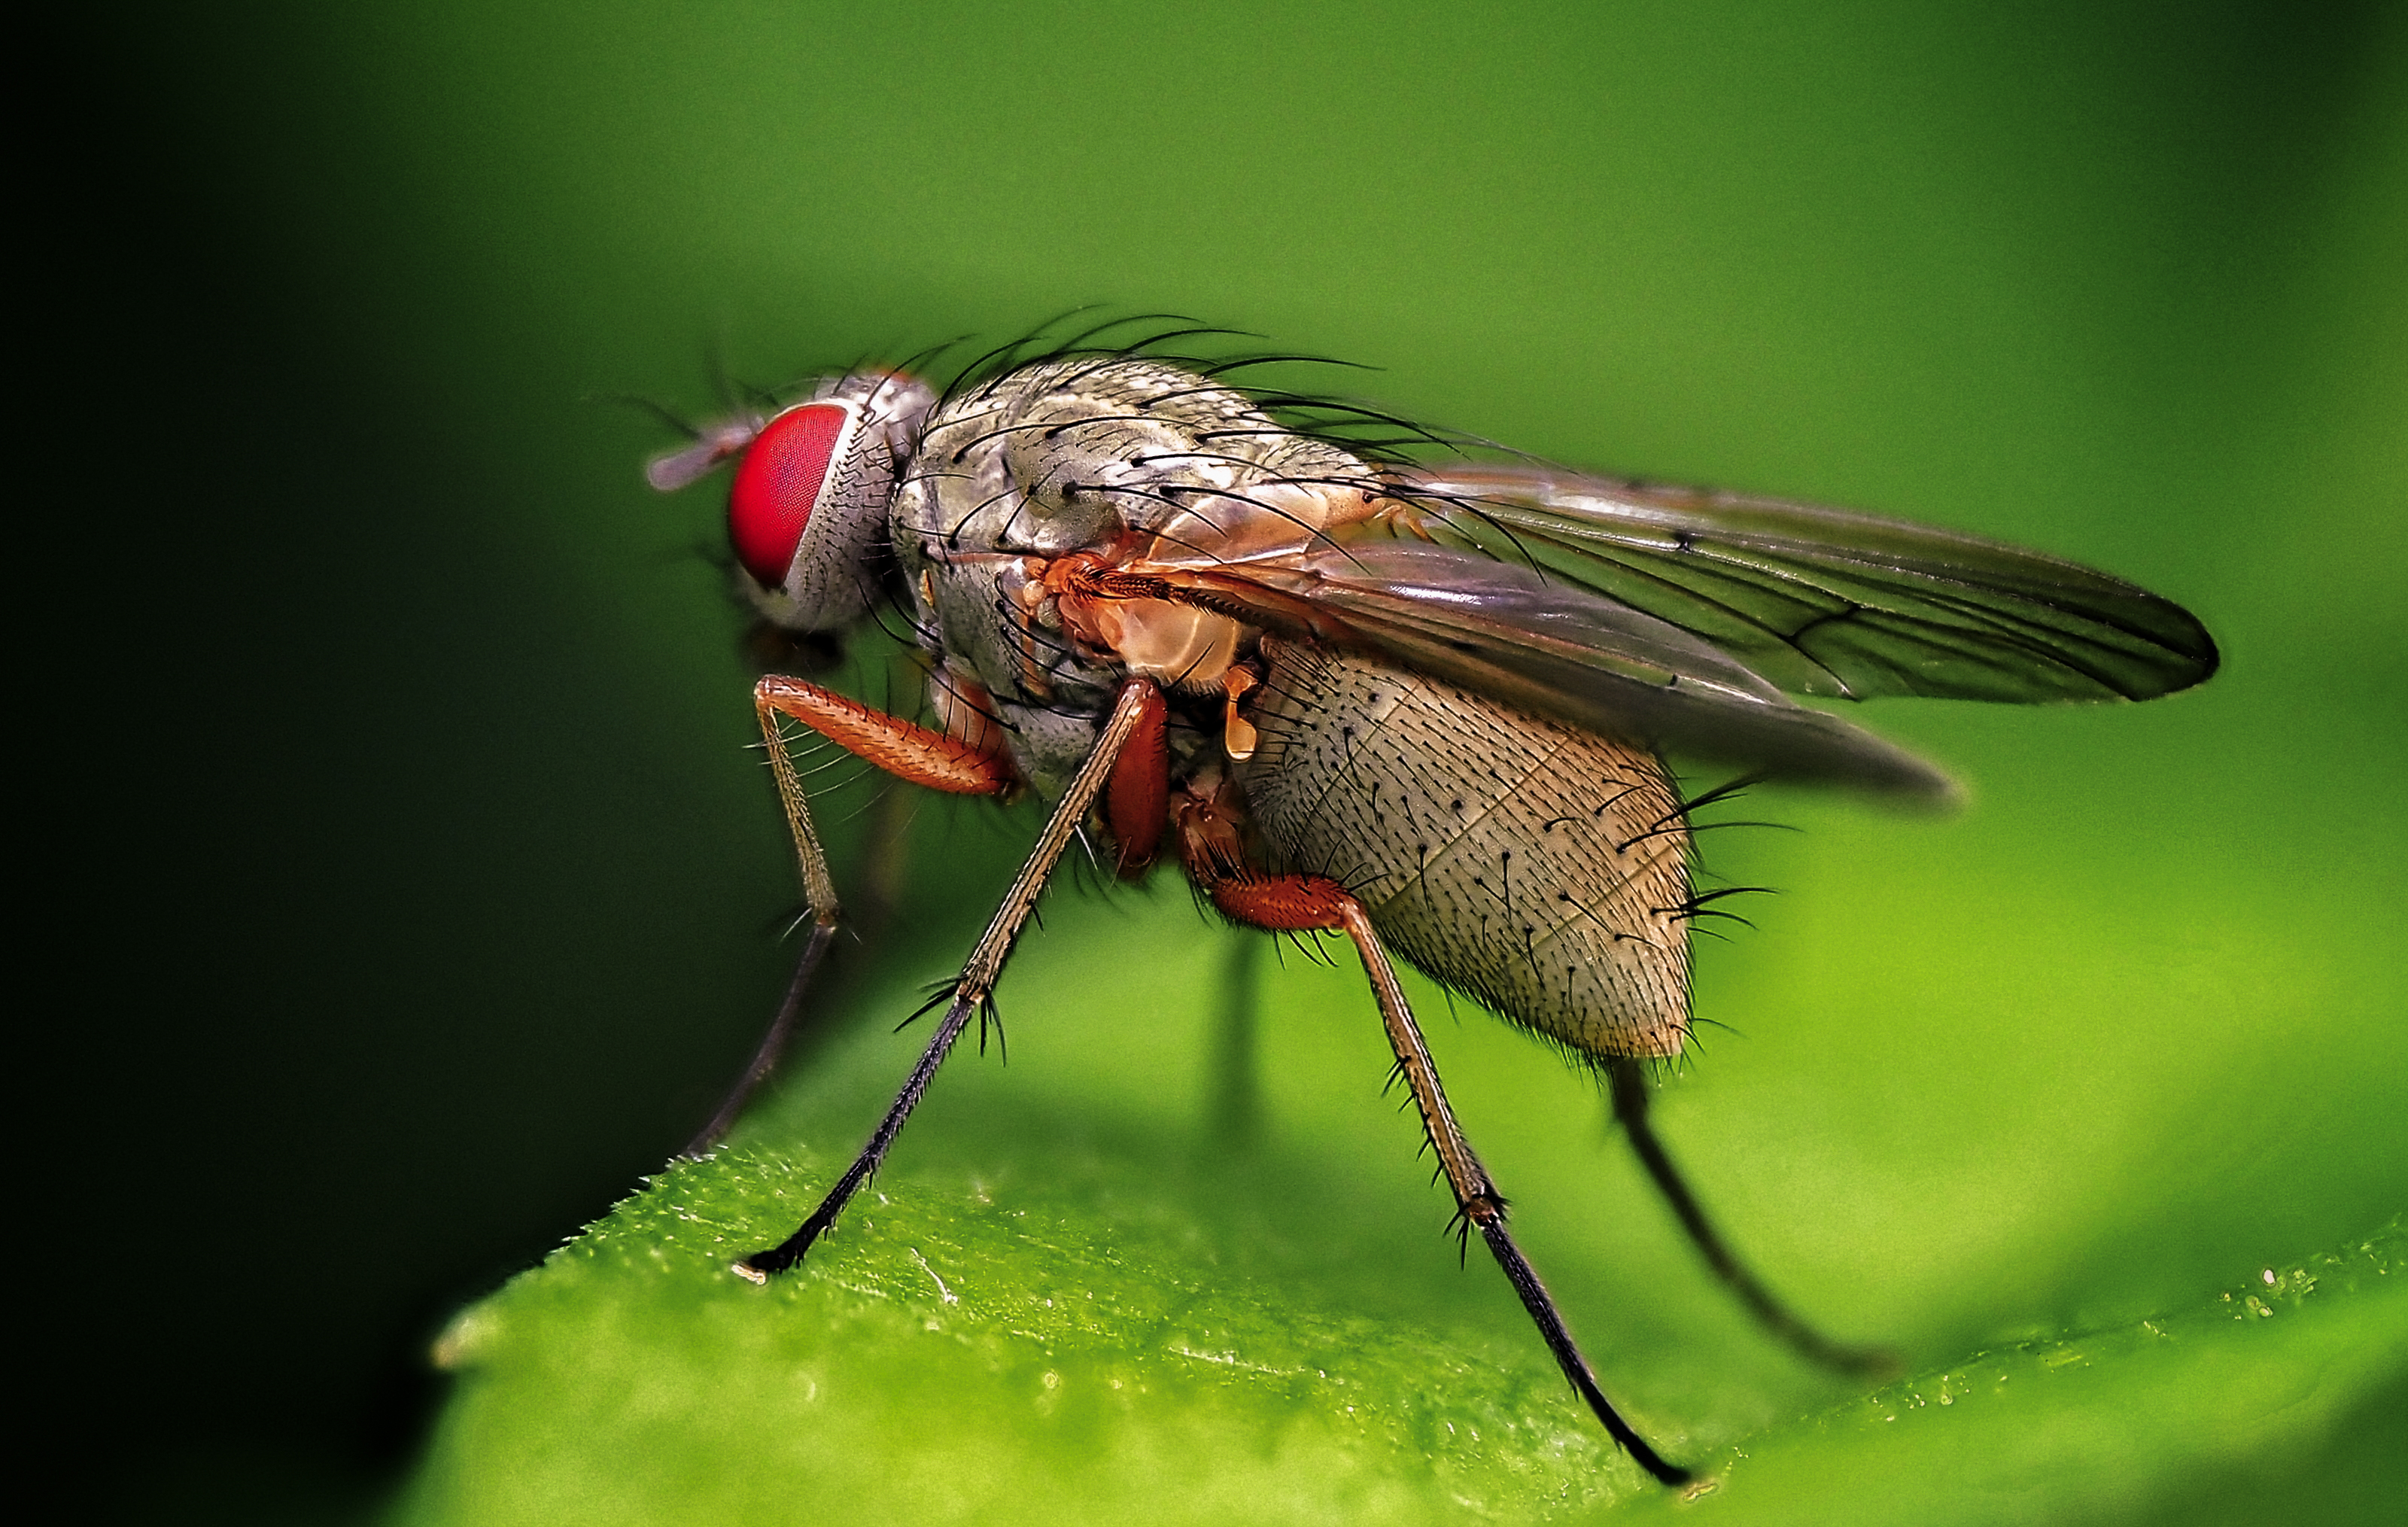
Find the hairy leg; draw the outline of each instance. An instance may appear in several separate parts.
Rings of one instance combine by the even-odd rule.
[[[1546,1289],[1507,1228],[1507,1205],[1455,1118],[1392,963],[1360,903],[1339,884],[1317,875],[1246,875],[1219,881],[1207,886],[1217,907],[1238,921],[1275,929],[1343,931],[1354,945],[1374,993],[1398,1065],[1420,1113],[1428,1139],[1457,1204],[1458,1222],[1467,1230],[1476,1229],[1520,1298],[1570,1385],[1618,1444],[1647,1472],[1668,1486],[1686,1483],[1691,1473],[1664,1460],[1622,1417],[1608,1400]]]
[[[984,1011],[1010,952],[1064,853],[1103,789],[1121,753],[1148,713],[1163,703],[1150,682],[1133,679],[1125,684],[1095,747],[1049,818],[1037,844],[1011,885],[953,986],[944,1016],[925,1050],[865,1147],[801,1226],[781,1245],[735,1262],[734,1271],[757,1282],[795,1265],[834,1223],[849,1201],[877,1169],[970,1018]]]
[[[953,793],[1001,795],[1017,782],[998,744],[987,747],[893,716],[806,680],[768,674],[755,685],[755,708],[777,787],[788,823],[811,917],[811,929],[781,1002],[751,1059],[710,1118],[680,1153],[691,1159],[706,1153],[725,1136],[758,1087],[772,1073],[796,1027],[808,991],[833,942],[842,913],[801,778],[789,749],[784,721],[793,719],[902,780]]]

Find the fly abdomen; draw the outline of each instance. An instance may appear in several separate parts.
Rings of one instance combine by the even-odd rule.
[[[1671,780],[1653,755],[1494,702],[1436,680],[1294,642],[1264,641],[1269,671],[1251,711],[1261,742],[1238,775],[1273,870],[1331,875],[1355,892],[1382,937],[1414,964],[1514,1021],[1595,1057],[1677,1055],[1686,1034],[1689,1006],[1687,831]]]

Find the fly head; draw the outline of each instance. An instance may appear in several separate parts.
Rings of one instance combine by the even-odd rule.
[[[832,632],[866,615],[879,585],[878,565],[886,544],[889,509],[900,466],[912,454],[935,395],[925,382],[901,372],[867,372],[825,379],[807,397],[767,418],[749,416],[706,428],[692,446],[650,464],[647,479],[664,492],[682,486],[728,459],[736,460],[728,508],[729,538],[746,593],[771,624],[795,632]]]

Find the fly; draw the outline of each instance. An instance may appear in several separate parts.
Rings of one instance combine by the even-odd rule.
[[[1597,1067],[1641,1162],[1714,1271],[1775,1334],[1828,1366],[1866,1370],[1879,1357],[1824,1339],[1776,1302],[1719,1238],[1647,1122],[1647,1062],[1681,1055],[1691,1030],[1689,929],[1719,894],[1691,887],[1689,813],[1664,757],[1735,765],[1750,779],[1823,781],[1905,800],[1946,801],[1955,787],[1933,765],[1799,698],[1922,696],[2021,702],[2150,699],[2202,682],[2218,661],[2205,628],[2180,607],[2104,573],[1976,537],[1861,513],[1514,463],[1420,459],[1447,439],[1363,406],[1228,383],[1230,366],[1165,358],[1158,344],[1100,345],[1094,332],[1031,356],[1033,339],[992,354],[940,392],[905,367],[825,378],[787,407],[715,425],[648,469],[653,486],[674,490],[733,460],[728,526],[742,584],[763,617],[797,637],[843,632],[890,601],[906,614],[925,669],[931,726],[880,712],[800,677],[763,677],[754,700],[813,918],[793,985],[754,1063],[694,1148],[713,1144],[769,1067],[838,926],[839,906],[786,731],[795,722],[905,780],[954,794],[1039,798],[1050,810],[1037,843],[945,996],[938,1030],[866,1146],[791,1237],[734,1265],[756,1282],[796,1264],[871,1176],[968,1022],[984,1016],[1013,944],[1073,839],[1100,833],[1127,879],[1168,858],[1230,922],[1274,933],[1340,933],[1353,944],[1468,1238],[1476,1232],[1512,1285],[1571,1386],[1614,1440],[1659,1481],[1687,1480],[1617,1413],[1508,1226],[1507,1203],[1455,1116],[1396,972],[1396,956]]]

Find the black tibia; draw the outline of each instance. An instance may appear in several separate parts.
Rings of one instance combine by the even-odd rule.
[[[1125,684],[1094,748],[1048,819],[1034,850],[1015,878],[955,982],[942,1020],[906,1083],[867,1145],[816,1209],[784,1243],[734,1263],[734,1271],[757,1282],[793,1266],[836,1221],[851,1198],[874,1173],[972,1016],[985,1010],[1006,959],[1065,851],[1100,795],[1112,768],[1153,699],[1151,682],[1133,679]]]
[[[931,1042],[867,1145],[823,1201],[796,1232],[776,1247],[751,1255],[734,1265],[734,1270],[758,1283],[795,1265],[833,1224],[849,1201],[874,1172],[934,1078],[936,1072],[981,1003],[956,994]]]
[[[1686,1483],[1692,1475],[1660,1457],[1622,1418],[1607,1399],[1541,1280],[1507,1231],[1505,1202],[1456,1121],[1391,962],[1361,906],[1350,895],[1338,907],[1343,929],[1355,945],[1377,999],[1398,1069],[1414,1100],[1464,1225],[1477,1227],[1573,1388],[1616,1442],[1649,1474],[1667,1486]]]
[[[1896,1373],[1897,1358],[1884,1349],[1838,1344],[1817,1333],[1778,1302],[1731,1251],[1669,1157],[1648,1120],[1649,1091],[1641,1063],[1623,1057],[1608,1062],[1614,1112],[1637,1156],[1713,1271],[1770,1332],[1812,1361],[1841,1372],[1879,1377]]]
[[[1507,1230],[1502,1205],[1498,1206],[1478,1224],[1490,1250],[1512,1284],[1569,1381],[1619,1445],[1656,1479],[1667,1485],[1683,1485],[1694,1477],[1689,1471],[1666,1461],[1619,1416],[1602,1392],[1590,1367],[1565,1327],[1550,1295]]]
[[[833,919],[814,924],[781,1003],[748,1065],[709,1122],[679,1153],[686,1159],[698,1158],[715,1146],[731,1129],[752,1094],[775,1068],[795,1030],[806,992],[834,940],[838,925]]]

